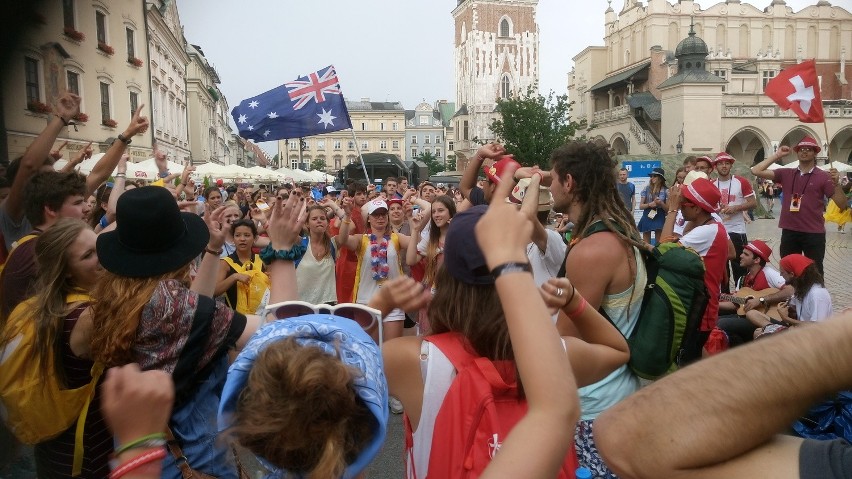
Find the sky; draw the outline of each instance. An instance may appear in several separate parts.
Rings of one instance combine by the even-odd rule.
[[[457,0],[315,0],[306,2],[289,0],[176,0],[187,42],[201,46],[208,60],[215,66],[222,82],[219,86],[232,109],[241,101],[331,64],[335,65],[344,95],[348,100],[398,101],[408,110],[423,102],[433,103],[438,100],[455,101],[453,50],[454,21],[451,14]],[[540,91],[566,93],[568,75],[573,65],[571,58],[589,45],[603,45],[604,18],[607,2],[603,0],[539,0],[537,14],[540,33]],[[786,0],[787,5],[796,11],[813,4],[816,0]],[[275,142],[259,143],[263,149],[273,154],[278,151]],[[704,10],[722,0],[698,0]],[[761,9],[771,4],[771,0],[748,1]],[[619,13],[625,0],[613,0],[613,9]],[[847,7],[851,0],[835,0],[832,4]]]

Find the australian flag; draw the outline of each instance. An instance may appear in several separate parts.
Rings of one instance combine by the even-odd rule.
[[[259,142],[303,137],[336,131],[352,127],[349,116],[334,67],[328,67],[301,77],[257,96],[244,100],[231,111],[241,137]]]

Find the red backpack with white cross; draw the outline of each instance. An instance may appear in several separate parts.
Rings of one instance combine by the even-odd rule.
[[[525,415],[528,409],[526,401],[518,395],[515,366],[513,361],[492,361],[486,358],[476,356],[465,338],[460,333],[444,333],[423,338],[435,345],[449,360],[457,372],[444,398],[435,421],[429,460],[428,478],[478,478],[499,450],[502,443],[516,423]],[[559,478],[573,478],[578,465],[575,451],[572,445],[560,471]],[[410,426],[406,420],[406,440],[411,441]],[[573,435],[574,425],[566,425],[566,434]],[[412,443],[406,444],[411,449]]]

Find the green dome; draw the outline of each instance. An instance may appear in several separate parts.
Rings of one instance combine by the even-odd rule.
[[[680,42],[677,47],[675,52],[675,56],[678,57],[685,55],[699,55],[706,56],[710,53],[706,43],[700,38],[696,36],[695,32],[691,30],[688,37]]]

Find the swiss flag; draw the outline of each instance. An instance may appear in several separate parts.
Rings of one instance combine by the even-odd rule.
[[[824,115],[819,86],[814,60],[809,60],[783,70],[774,78],[767,83],[765,93],[784,110],[792,109],[803,123],[817,123],[824,122]]]

